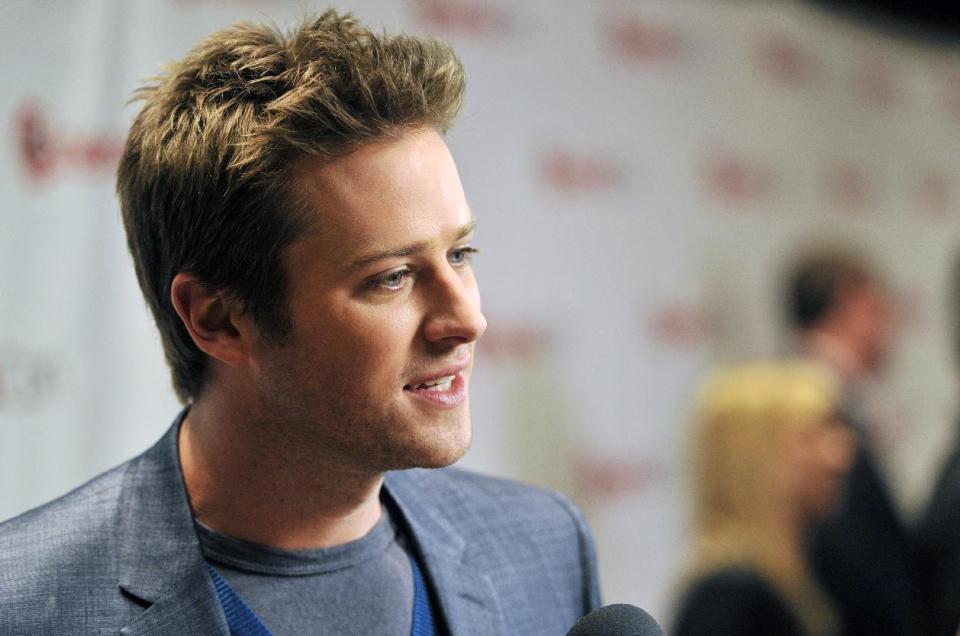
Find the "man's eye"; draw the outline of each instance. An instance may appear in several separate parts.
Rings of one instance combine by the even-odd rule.
[[[450,254],[449,259],[451,264],[458,265],[467,263],[473,259],[474,255],[478,253],[479,249],[469,246],[454,249]]]
[[[390,290],[398,290],[403,288],[407,278],[412,273],[406,269],[400,269],[372,279],[371,286],[375,288]]]

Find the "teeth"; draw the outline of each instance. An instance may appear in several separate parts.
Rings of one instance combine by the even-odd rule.
[[[446,376],[428,382],[422,383],[416,388],[418,388],[437,392],[450,390],[455,376]]]

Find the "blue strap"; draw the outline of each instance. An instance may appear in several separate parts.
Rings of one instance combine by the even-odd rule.
[[[217,594],[227,620],[231,636],[272,636],[270,631],[251,608],[236,594],[228,583],[212,566],[210,572]]]
[[[432,610],[426,585],[421,571],[416,559],[412,553],[408,552],[413,573],[414,581],[414,603],[411,636],[435,636],[436,632]]]
[[[226,618],[231,636],[272,636],[270,631],[251,608],[236,594],[228,583],[214,568],[210,567],[209,571]],[[414,601],[411,636],[436,636],[433,614],[426,585],[420,568],[414,555],[408,552],[414,579]]]

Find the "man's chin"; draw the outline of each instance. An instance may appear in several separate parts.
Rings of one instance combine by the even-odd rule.
[[[460,431],[446,430],[439,434],[423,440],[407,453],[405,465],[397,468],[422,468],[431,469],[447,467],[457,462],[465,455],[471,444],[472,437],[469,423],[466,423]]]
[[[465,447],[448,452],[444,454],[437,454],[430,457],[426,458],[415,467],[429,469],[444,468],[452,465],[461,459],[469,448],[469,444]]]
[[[417,467],[422,468],[441,468],[449,466],[460,460],[467,452],[471,444],[471,436],[468,428],[464,435],[457,439],[444,440],[445,443],[431,445],[431,447],[423,449],[425,451],[419,461]]]

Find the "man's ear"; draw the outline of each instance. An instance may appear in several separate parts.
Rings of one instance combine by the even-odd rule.
[[[194,276],[188,273],[182,272],[176,275],[171,284],[171,300],[176,311],[196,346],[206,354],[230,366],[238,366],[246,358],[248,345],[238,325],[236,306],[222,291],[209,289]]]

